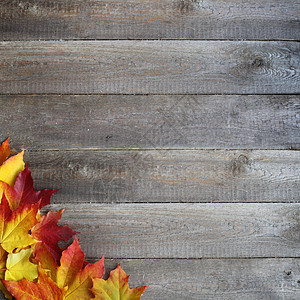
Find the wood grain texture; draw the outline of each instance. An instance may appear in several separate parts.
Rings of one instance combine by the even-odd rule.
[[[80,232],[79,236],[81,247],[88,257],[102,257],[103,253],[108,258],[232,258],[237,257],[241,258],[274,257],[299,257],[300,253],[299,243],[300,239],[299,223],[300,219],[300,204],[246,204],[232,203],[222,204],[218,203],[208,204],[117,204],[69,204],[65,203],[61,205],[50,205],[51,211],[66,207],[61,224],[69,224],[72,229]]]
[[[300,151],[252,151],[248,150],[234,151],[198,151],[154,150],[152,151],[64,151],[26,152],[25,158],[31,168],[37,189],[52,188],[62,188],[52,200],[56,203],[71,203],[152,202],[298,202],[300,186]]]
[[[223,300],[241,299],[250,300],[268,300],[283,299],[296,300],[300,298],[300,287],[297,281],[300,277],[300,259],[214,259],[188,260],[156,259],[136,260],[124,259],[112,260],[106,259],[105,264],[107,271],[112,270],[119,263],[130,276],[129,281],[131,287],[145,285],[149,285],[149,287],[141,299],[145,300],[156,299],[166,300],[175,299],[182,299],[197,300],[201,299],[210,300],[218,299]]]
[[[294,0],[243,1],[233,0],[56,0],[2,0],[0,6],[0,141],[10,135],[14,152],[23,147],[27,148],[24,160],[29,161],[36,188],[62,188],[53,198],[53,204],[43,211],[66,208],[61,222],[80,232],[80,243],[90,262],[106,254],[106,267],[108,271],[120,263],[130,277],[130,286],[151,285],[142,299],[244,299],[248,300],[267,299],[300,300],[300,151],[300,140],[299,95],[300,5]]]
[[[0,6],[1,21],[0,26],[0,38],[6,40],[59,39],[155,39],[168,38],[175,39],[179,38],[220,39],[257,39],[261,40],[284,39],[300,39],[299,28],[299,19],[300,11],[298,2],[293,0],[279,1],[275,0],[261,1],[257,0],[245,1],[232,0],[228,1],[222,0],[148,0],[144,1],[134,0],[58,0],[54,1],[36,0],[2,0]]]
[[[53,41],[49,42],[0,42],[0,93],[27,94],[25,93],[98,94],[291,94],[300,92],[299,81],[299,58],[300,44],[295,42],[250,42],[194,41]]]
[[[9,134],[12,138],[14,147],[34,150],[49,149],[92,149],[139,148],[147,149],[152,148],[206,148],[244,149],[248,148],[257,149],[300,149],[300,97],[287,95],[267,96],[248,96],[236,95],[198,96],[194,95],[182,96],[175,95],[170,96],[94,95],[73,96],[63,95],[1,95],[0,100],[0,118],[2,122],[0,140],[4,140]]]

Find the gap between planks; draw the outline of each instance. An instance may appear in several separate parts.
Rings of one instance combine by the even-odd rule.
[[[81,148],[59,149],[55,149],[57,148],[51,149],[52,148],[46,149],[41,149],[39,150],[22,148],[18,149],[15,148],[11,151],[25,150],[28,152],[52,152],[50,151],[58,152],[56,151],[64,152],[89,151],[102,152],[117,151],[115,152],[121,151],[119,152],[128,151],[139,151],[137,152],[144,151],[144,152],[151,151],[297,151],[295,152],[300,151],[300,149],[296,149],[292,148],[288,149],[283,149],[261,148],[207,148],[202,148],[193,147],[189,148]]]
[[[35,96],[62,96],[60,97],[69,96],[123,96],[299,96],[300,94],[300,93],[285,93],[281,94],[279,93],[273,94],[269,94],[255,93],[257,94],[249,93],[242,94],[236,93],[229,94],[227,93],[222,93],[204,94],[206,93],[201,94],[197,93],[193,94],[184,94],[177,93],[176,95],[174,94],[170,94],[140,93],[125,94],[105,93],[83,93],[85,94],[67,93],[0,93],[0,96]]]
[[[258,257],[260,256],[254,257],[213,257],[193,258],[180,258],[182,257],[176,258],[163,257],[153,258],[146,258],[148,257],[142,258],[137,258],[111,257],[105,256],[105,259],[110,260],[125,260],[140,261],[163,260],[167,260],[194,261],[198,261],[229,260],[257,260],[278,259],[299,259],[300,261],[300,256],[289,256],[291,257],[280,256]],[[99,257],[85,257],[90,261],[95,260],[95,261],[99,260]]]
[[[202,41],[223,42],[299,42],[300,40],[296,39],[269,39],[265,40],[261,39],[215,39],[187,38],[173,38],[167,39],[169,38],[147,39],[132,39],[128,38],[130,39],[117,39],[118,42],[119,41],[173,41]],[[116,39],[42,39],[20,40],[16,39],[12,40],[7,40],[3,39],[5,40],[0,40],[0,42],[22,42],[29,41],[36,42],[34,41],[43,42],[75,42],[79,41],[94,42],[98,42],[107,41],[112,42],[116,41]]]

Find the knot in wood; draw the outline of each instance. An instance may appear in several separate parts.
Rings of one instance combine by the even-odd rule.
[[[242,154],[240,156],[239,154],[238,161],[243,164],[248,164],[249,159],[248,158],[246,155]]]
[[[247,171],[247,167],[249,164],[249,160],[247,156],[243,154],[240,154],[238,157],[234,158],[232,162],[231,163],[231,172],[234,177],[240,176],[241,175]]]
[[[265,65],[263,58],[259,57],[258,57],[254,59],[251,65],[255,68],[259,68]]]
[[[284,273],[289,276],[290,274],[291,276],[292,271],[290,270],[284,270]]]

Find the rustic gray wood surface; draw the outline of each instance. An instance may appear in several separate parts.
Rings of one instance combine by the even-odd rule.
[[[299,194],[300,186],[299,178],[300,162],[300,151],[287,151],[239,150],[235,151],[221,150],[216,151],[186,150],[163,150],[141,151],[123,150],[125,151],[52,151],[38,152],[34,151],[26,152],[25,158],[32,170],[36,188],[50,188],[61,189],[53,199],[55,203],[79,203],[148,202],[287,202],[299,202],[300,198]]]
[[[231,0],[128,0],[60,0],[56,1],[28,0],[2,0],[0,7],[0,141],[10,135],[13,153],[26,148],[25,160],[29,162],[36,188],[62,188],[53,198],[52,210],[67,207],[61,222],[80,232],[80,246],[86,251],[88,260],[95,261],[105,254],[108,272],[120,262],[130,276],[130,286],[150,285],[142,299],[202,299],[238,300],[277,299],[299,300],[300,296],[300,168],[299,43],[300,7],[298,1],[256,0],[243,1]]]
[[[54,1],[44,0],[18,1],[2,0],[0,4],[0,15],[2,20],[0,24],[0,38],[4,40],[61,39],[155,39],[170,38],[174,39],[183,38],[218,39],[247,39],[270,40],[279,39],[283,40],[300,38],[299,27],[299,19],[300,11],[298,2],[293,0],[278,1],[274,0],[263,1],[257,0],[245,1],[205,0],[149,0],[145,1],[133,0],[58,0]]]
[[[189,204],[185,203],[149,204],[72,204],[64,203],[59,205],[50,205],[51,210],[65,208],[63,223],[69,224],[75,231],[80,231],[79,238],[83,249],[88,257],[102,257],[103,253],[108,258],[197,258],[230,258],[237,257],[241,258],[266,257],[299,257],[300,253],[299,242],[300,238],[299,227],[299,216],[300,204],[224,203]]]
[[[299,79],[299,58],[300,46],[298,42],[217,41],[43,41],[31,41],[27,42],[0,42],[0,93],[27,94],[37,93],[88,94],[236,94],[287,94],[300,92]]]
[[[300,97],[296,95],[268,95],[264,96],[242,95],[219,95],[215,96],[207,95],[150,95],[146,96],[118,95],[0,95],[0,118],[3,122],[0,134],[0,140],[10,135],[16,147],[34,150],[45,149],[74,149],[157,148],[166,148],[237,149],[296,149],[300,147]]]
[[[114,268],[119,262],[130,274],[129,283],[131,287],[149,284],[149,287],[142,298],[143,300],[154,299],[170,300],[171,299],[186,299],[197,300],[201,299],[212,300],[228,300],[237,299],[258,300],[283,299],[296,300],[300,298],[300,292],[298,280],[300,276],[300,259],[274,259],[202,259],[201,260],[173,259],[128,259],[106,260],[106,267],[108,271]]]

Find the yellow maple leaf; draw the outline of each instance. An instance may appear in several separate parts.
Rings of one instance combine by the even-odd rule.
[[[18,175],[24,168],[25,164],[23,160],[24,151],[23,151],[18,154],[7,159],[0,167],[0,181],[2,181],[10,185],[11,186],[13,186]],[[0,184],[0,198],[1,200],[3,194],[4,188],[2,184]]]
[[[28,233],[33,227],[37,222],[36,217],[38,211],[39,203],[35,203],[37,204],[23,206],[16,209],[7,220],[0,220],[4,222],[3,230],[0,234],[0,242],[3,249],[10,253],[12,253],[14,249],[24,248],[28,246],[36,243],[37,241],[33,238]]]
[[[28,249],[24,249],[17,253],[10,253],[7,258],[6,265],[5,280],[9,280],[18,281],[23,279],[24,278],[29,279],[27,280],[33,281],[38,275],[38,266],[32,263],[31,263],[29,259],[32,253],[32,249],[30,248]]]
[[[122,268],[118,264],[118,267],[110,273],[108,280],[98,279],[100,278],[93,279],[93,286],[92,290],[95,295],[95,300],[139,300],[144,291],[146,290],[147,286],[144,286],[132,289],[129,288],[128,279],[129,277]]]

